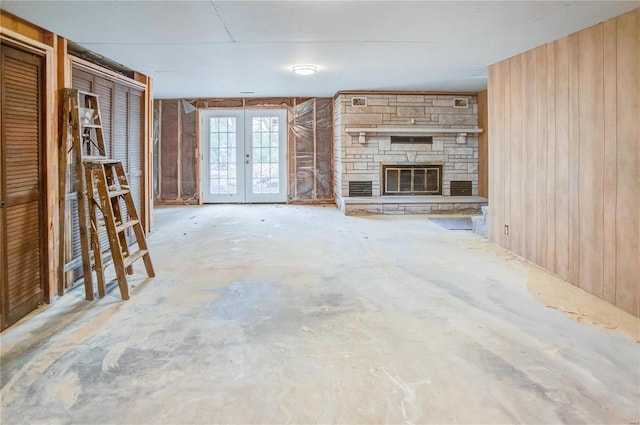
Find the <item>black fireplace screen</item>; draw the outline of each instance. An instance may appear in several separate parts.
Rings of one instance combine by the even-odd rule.
[[[388,165],[383,167],[383,176],[384,182],[383,189],[383,195],[442,195],[442,165]]]

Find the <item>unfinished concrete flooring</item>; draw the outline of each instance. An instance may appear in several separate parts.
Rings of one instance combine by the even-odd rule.
[[[332,207],[272,206],[211,206],[156,209],[156,228],[148,240],[158,277],[150,281],[134,280],[131,301],[121,302],[117,288],[97,302],[84,302],[82,289],[73,291],[52,305],[35,313],[2,334],[2,424],[45,424],[332,423],[484,423],[638,423],[640,419],[640,347],[638,343],[638,320],[532,267],[468,231],[447,231],[422,216],[346,217]]]

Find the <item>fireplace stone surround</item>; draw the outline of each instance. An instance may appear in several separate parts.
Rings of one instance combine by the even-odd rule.
[[[345,214],[478,213],[482,205],[486,205],[486,199],[478,196],[478,131],[477,99],[474,94],[464,95],[433,95],[365,93],[360,92],[356,94],[341,93],[336,96],[334,111],[335,163],[335,183],[336,203]],[[384,194],[384,167],[396,165],[401,168],[411,165],[429,165],[441,165],[441,195],[425,195],[420,193]],[[471,196],[451,196],[451,181],[471,187]],[[350,193],[349,187],[369,185],[371,196]],[[402,143],[392,142],[392,136],[405,136]],[[468,107],[454,107],[458,103]],[[455,99],[465,99],[461,103]]]

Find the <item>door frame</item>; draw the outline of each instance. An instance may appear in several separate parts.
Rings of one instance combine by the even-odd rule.
[[[289,195],[289,149],[288,108],[198,108],[197,129],[199,154],[198,168],[199,204],[210,203],[225,203],[224,199],[217,201],[204,201],[205,192],[209,186],[205,181],[206,166],[203,155],[208,155],[205,132],[209,128],[205,121],[205,117],[218,115],[233,114],[241,115],[243,127],[241,138],[243,142],[242,148],[238,148],[238,153],[242,150],[243,154],[238,164],[244,166],[244,175],[242,179],[245,186],[244,191],[251,180],[252,167],[245,167],[245,148],[250,142],[252,135],[252,127],[246,122],[254,116],[271,113],[277,115],[281,118],[282,124],[279,131],[283,138],[279,154],[281,167],[279,174],[282,191],[274,196],[268,196],[271,194],[257,195],[261,199],[251,198],[250,193],[241,201],[226,201],[240,204],[255,203],[287,203]]]

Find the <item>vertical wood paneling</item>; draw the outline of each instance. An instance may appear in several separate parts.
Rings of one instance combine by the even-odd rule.
[[[545,235],[546,243],[546,269],[552,272],[556,272],[555,252],[556,234],[555,176],[556,170],[556,158],[555,154],[556,146],[556,111],[555,88],[555,44],[547,44],[545,51],[547,71],[545,98],[546,99],[547,119],[546,179],[546,221],[543,228],[539,228],[539,232]]]
[[[536,255],[537,227],[536,209],[537,151],[537,107],[536,84],[536,54],[535,49],[524,53],[522,74],[523,88],[523,148],[522,152],[523,168],[523,215],[522,231],[523,243],[523,257],[535,263]]]
[[[556,272],[561,278],[568,280],[569,266],[569,179],[569,160],[570,154],[569,135],[569,38],[564,38],[554,43],[555,73],[555,89],[556,131],[555,162],[556,166],[555,175],[556,234],[555,236],[556,242],[555,254]]]
[[[488,119],[489,133],[493,135],[491,143],[488,147],[488,157],[490,166],[488,170],[489,184],[489,203],[490,207],[488,235],[489,233],[489,240],[498,243],[497,226],[501,226],[504,221],[499,212],[499,207],[497,195],[498,184],[497,179],[498,172],[501,165],[498,159],[497,153],[501,150],[499,145],[502,141],[496,133],[496,121],[500,113],[499,88],[499,80],[502,76],[497,64],[489,67],[488,78],[488,88],[487,92],[488,106],[487,115]],[[338,163],[335,168],[339,167]]]
[[[616,234],[617,238],[616,291],[616,304],[630,313],[640,316],[640,241],[640,127],[640,94],[640,47],[639,42],[640,32],[639,28],[640,10],[618,17],[617,24],[617,135],[617,171]]]
[[[506,199],[505,203],[509,202],[510,218],[510,249],[518,255],[523,255],[522,239],[522,203],[523,181],[523,172],[522,159],[523,155],[522,132],[522,57],[518,56],[510,59],[510,73],[506,77],[510,87],[511,102],[510,137],[509,142],[511,146],[510,157],[505,160],[509,161],[510,179],[510,190],[506,195]]]
[[[511,164],[509,160],[512,146],[511,139],[511,130],[510,126],[511,112],[511,103],[510,99],[511,93],[511,86],[507,84],[503,84],[504,89],[502,94],[504,101],[504,119],[499,122],[502,128],[502,137],[504,141],[501,154],[502,170],[502,175],[506,176],[510,174]],[[502,194],[503,212],[506,222],[511,223],[511,210],[510,203],[506,201],[511,190],[511,183],[510,179],[503,179],[503,190]],[[509,250],[511,245],[511,231],[507,235],[503,230],[503,236],[504,246]],[[508,60],[505,64],[504,75],[510,75],[511,63]]]
[[[489,177],[490,233],[492,240],[563,278],[635,315],[640,315],[640,8],[616,18],[491,66],[489,74],[488,109],[491,136]],[[510,225],[510,235],[505,237],[502,230],[505,224]]]
[[[508,224],[508,220],[504,215],[504,203],[505,199],[504,188],[504,163],[506,158],[504,156],[504,147],[507,141],[504,136],[504,122],[502,119],[505,113],[504,107],[505,103],[505,87],[496,80],[493,83],[496,106],[493,116],[490,116],[491,123],[490,132],[495,135],[495,139],[498,145],[490,147],[491,159],[493,178],[491,184],[490,196],[492,200],[490,218],[491,216],[493,240],[503,246],[505,245],[505,238],[503,230],[503,224]],[[506,75],[505,70],[509,70],[507,62],[502,62],[497,65],[497,72],[498,78]]]
[[[616,84],[617,80],[616,21],[611,20],[604,23],[603,35],[604,53],[604,169],[603,177],[604,197],[604,205],[616,206],[617,194],[617,125],[616,121],[617,93]],[[607,257],[616,258],[616,207],[607,208],[605,206],[603,220],[604,252],[602,298],[611,303],[615,303],[616,264],[612,261],[607,261]]]
[[[579,197],[580,186],[579,177],[580,143],[579,122],[579,71],[578,48],[578,36],[575,34],[568,37],[569,47],[568,51],[569,77],[569,187],[568,195],[569,199],[569,247],[568,280],[573,283],[579,285],[580,243],[579,239],[580,233],[579,210],[580,212]]]
[[[601,296],[603,275],[603,210],[604,192],[603,186],[604,164],[604,104],[603,89],[604,85],[603,66],[603,26],[599,25],[582,31],[578,35],[579,79],[579,116],[578,121],[580,134],[579,171],[580,189],[578,193],[579,199],[579,248],[580,252],[579,273],[579,286],[588,292]]]
[[[536,219],[535,229],[536,233],[536,248],[534,262],[545,268],[548,268],[546,253],[546,239],[544,236],[547,230],[547,179],[548,173],[547,148],[548,130],[547,123],[548,119],[547,114],[547,74],[546,47],[542,46],[535,50],[536,56],[536,84],[537,138],[536,143],[537,153],[537,160],[534,168],[536,171],[536,207],[535,211]]]

